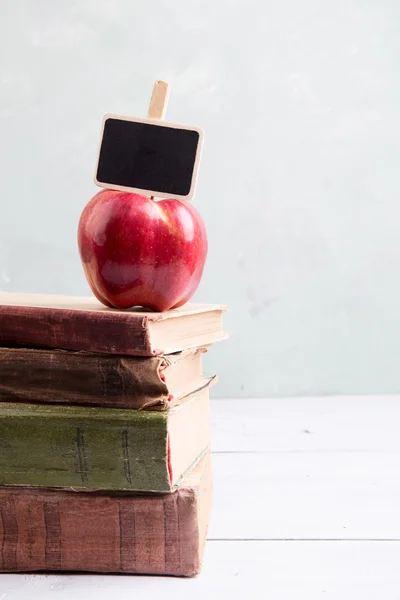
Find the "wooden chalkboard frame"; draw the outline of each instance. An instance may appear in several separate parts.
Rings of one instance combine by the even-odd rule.
[[[138,193],[154,197],[167,198],[175,198],[185,200],[189,200],[194,196],[203,145],[204,133],[202,129],[198,127],[168,122],[160,119],[152,118],[143,118],[119,115],[112,113],[107,113],[103,119],[101,128],[100,141],[98,149],[94,181],[97,186],[107,189],[113,189],[123,191]],[[183,196],[182,195],[165,193],[155,190],[136,188],[123,186],[101,182],[97,179],[97,175],[101,148],[103,138],[105,123],[109,118],[132,122],[143,123],[163,127],[186,130],[195,131],[199,134],[196,156],[194,164],[190,189],[188,194]]]

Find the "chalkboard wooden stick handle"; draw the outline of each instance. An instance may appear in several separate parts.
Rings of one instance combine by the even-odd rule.
[[[154,119],[163,120],[165,116],[168,101],[169,93],[169,84],[161,80],[156,80],[154,84],[153,90],[148,111],[148,117]],[[155,197],[151,195],[151,199],[154,199]]]
[[[153,119],[157,119],[161,120],[164,119],[168,101],[169,91],[169,83],[159,80],[157,80],[154,85],[149,107],[148,113],[148,117]]]

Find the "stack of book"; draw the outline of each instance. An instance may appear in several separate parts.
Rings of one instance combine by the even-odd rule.
[[[90,298],[0,294],[0,549],[0,571],[82,571],[163,574],[190,576],[199,573],[210,511],[212,483],[209,447],[209,390],[216,378],[205,378],[202,373],[202,356],[210,344],[225,337],[222,328],[223,306],[190,304],[164,313],[152,313],[139,310],[123,311],[108,309]]]

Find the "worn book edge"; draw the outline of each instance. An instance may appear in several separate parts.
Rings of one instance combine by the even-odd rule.
[[[124,309],[110,308],[103,305],[94,297],[86,296],[70,296],[39,294],[24,294],[5,292],[0,292],[0,306],[24,307],[29,308],[47,308],[57,310],[69,310],[81,312],[92,312],[125,317],[131,315],[143,318],[143,327],[146,326],[147,321],[156,321],[196,314],[206,312],[213,310],[226,311],[227,309],[226,305],[216,304],[187,303],[179,308],[171,309],[164,312],[153,312],[140,307],[133,307],[130,309]]]

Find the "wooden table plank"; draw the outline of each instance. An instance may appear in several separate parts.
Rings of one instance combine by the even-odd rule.
[[[44,600],[56,598],[60,600],[108,600],[113,596],[121,600],[136,598],[174,600],[184,595],[193,600],[202,600],[206,597],[231,600],[247,598],[272,598],[276,600],[287,600],[291,598],[310,600],[329,598],[373,600],[380,598],[397,598],[400,587],[400,543],[366,542],[209,542],[207,549],[202,575],[194,579],[161,578],[126,576],[61,575],[57,576],[35,575],[0,575],[0,600]]]
[[[209,537],[220,539],[252,538],[351,539],[400,539],[400,453],[378,452],[269,452],[263,453],[222,453],[213,455],[214,483],[214,501]]]
[[[360,450],[389,451],[400,452],[400,396],[381,396],[343,397],[300,398],[213,400],[211,407],[212,439],[214,451],[276,451]]]

